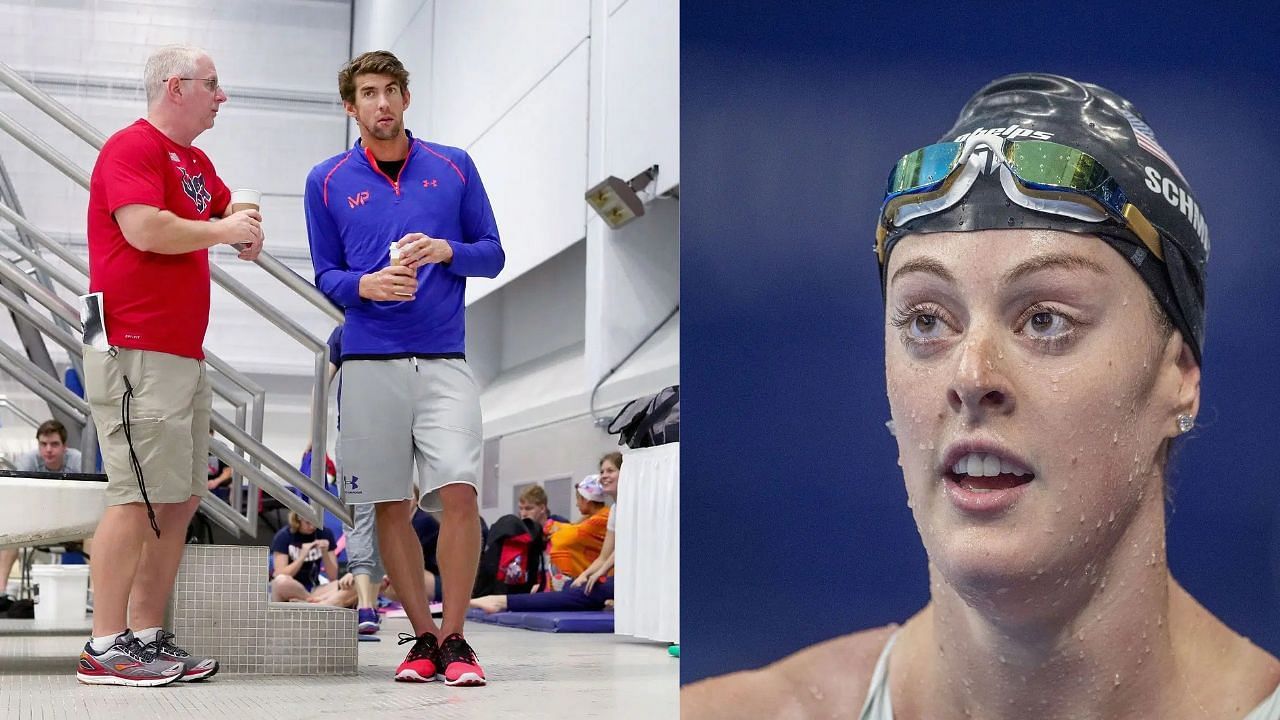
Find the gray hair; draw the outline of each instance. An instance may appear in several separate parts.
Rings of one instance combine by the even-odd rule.
[[[208,55],[203,49],[189,45],[168,45],[155,50],[147,59],[144,69],[143,78],[148,106],[152,104],[161,94],[166,81],[173,77],[192,77],[196,71],[196,65],[199,59]]]

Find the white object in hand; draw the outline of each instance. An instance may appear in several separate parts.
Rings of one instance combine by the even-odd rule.
[[[400,260],[401,252],[399,244],[396,242],[391,242],[389,249],[389,261],[390,265],[395,266],[401,264]],[[396,292],[395,294],[404,297],[413,297],[411,293]]]
[[[261,192],[253,189],[237,189],[232,191],[231,196],[230,204],[232,212],[236,212],[245,209],[249,209],[260,210]]]

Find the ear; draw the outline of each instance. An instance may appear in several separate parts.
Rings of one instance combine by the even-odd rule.
[[[1171,373],[1176,373],[1177,389],[1172,410],[1173,414],[1168,423],[1168,436],[1173,437],[1179,434],[1177,430],[1177,416],[1184,415],[1197,416],[1199,410],[1201,369],[1189,344],[1182,337],[1180,332],[1175,331],[1171,336],[1165,355],[1167,366]]]
[[[411,99],[411,93],[407,88],[403,88],[403,94],[404,102],[403,109],[408,109]]]
[[[343,103],[344,110],[349,118],[356,118],[356,109],[354,104],[350,102],[344,100]]]
[[[182,81],[176,77],[171,77],[166,82],[166,94],[181,97],[182,93]]]

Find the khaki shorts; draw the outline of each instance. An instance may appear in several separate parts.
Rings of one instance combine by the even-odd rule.
[[[207,470],[212,393],[202,361],[161,352],[120,348],[104,352],[85,346],[83,354],[84,382],[108,478],[106,497],[108,506],[144,501],[131,453],[136,456],[148,498],[152,504],[186,502],[192,495],[207,494]],[[128,402],[127,423],[124,413],[127,380],[133,391]]]

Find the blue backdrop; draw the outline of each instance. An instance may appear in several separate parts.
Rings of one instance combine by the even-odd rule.
[[[1189,179],[1212,230],[1201,423],[1177,461],[1168,553],[1174,575],[1217,617],[1280,656],[1280,473],[1277,458],[1280,423],[1280,232],[1280,74],[1272,46],[1280,36],[1274,11],[1213,13],[1164,2],[1147,13],[1124,9],[1125,4],[967,9],[953,2],[945,12],[914,3],[875,9],[849,3],[687,2],[682,4],[682,682],[766,663],[823,638],[906,619],[927,601],[926,564],[884,422],[888,417],[883,374],[882,305],[871,245],[886,172],[901,154],[939,138],[972,92],[1002,73],[1029,70],[1052,72],[1107,86],[1134,102]]]

